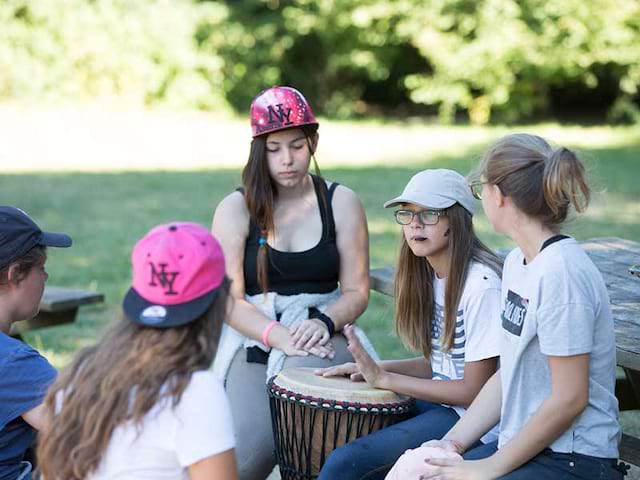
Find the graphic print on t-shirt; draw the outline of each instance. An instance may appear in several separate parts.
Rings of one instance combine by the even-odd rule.
[[[501,316],[502,320],[502,326],[504,329],[517,336],[521,336],[522,329],[528,306],[529,300],[521,297],[516,293],[510,290],[509,289]]]
[[[444,330],[444,326],[443,307],[435,302],[434,317],[431,330],[432,348],[431,364],[432,362],[432,378],[443,380],[460,379],[464,377],[465,356],[464,352],[465,346],[465,336],[463,310],[457,311],[454,343],[451,350],[446,352],[442,351],[441,337]]]

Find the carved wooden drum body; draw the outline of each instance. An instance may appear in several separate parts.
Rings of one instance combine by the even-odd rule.
[[[280,467],[282,480],[315,480],[325,460],[332,451],[348,442],[408,418],[413,410],[414,403],[413,399],[389,391],[372,388],[364,382],[352,382],[346,377],[325,378],[314,375],[312,368],[291,368],[282,371],[268,382],[268,389],[277,461]]]

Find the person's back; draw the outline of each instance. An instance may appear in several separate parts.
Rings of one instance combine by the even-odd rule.
[[[511,252],[505,264],[503,289],[504,305],[513,305],[511,317],[505,313],[503,317],[502,363],[501,368],[504,396],[515,400],[502,408],[500,445],[505,444],[523,428],[525,421],[533,415],[550,392],[551,374],[545,355],[570,355],[589,351],[589,397],[587,406],[566,431],[549,446],[556,452],[575,452],[591,456],[614,458],[618,456],[617,444],[620,430],[616,416],[617,402],[615,395],[615,343],[613,323],[608,294],[600,273],[574,238],[564,237],[544,248],[531,264],[527,265],[519,248]],[[521,322],[527,312],[535,321]],[[524,395],[528,396],[526,402],[514,401]],[[535,376],[529,375],[531,371],[537,372]],[[517,301],[517,296],[527,301]]]
[[[199,371],[194,373],[178,404],[173,406],[169,398],[164,399],[156,404],[144,417],[139,427],[133,422],[128,422],[119,426],[115,429],[98,469],[86,478],[88,480],[105,480],[116,478],[123,480],[170,480],[188,478],[185,468],[194,463],[211,451],[227,451],[234,447],[231,416],[222,383],[209,371]]]
[[[43,433],[38,449],[38,457],[43,475],[47,480],[126,479],[207,480],[211,478],[236,479],[233,431],[230,410],[223,387],[208,370],[215,356],[222,326],[226,314],[230,283],[225,273],[225,262],[220,246],[207,230],[194,223],[176,222],[156,227],[137,243],[132,253],[133,275],[132,285],[123,302],[124,317],[110,329],[101,342],[80,352],[51,389],[46,400],[46,407],[52,418]]]

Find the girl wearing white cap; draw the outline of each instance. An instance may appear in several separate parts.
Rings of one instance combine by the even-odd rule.
[[[136,244],[132,254],[132,285],[123,302],[124,318],[111,327],[101,342],[80,352],[69,367],[62,372],[48,394],[45,403],[50,419],[39,442],[38,458],[44,478],[48,480],[182,480],[237,479],[234,451],[235,442],[229,406],[222,384],[209,369],[217,350],[222,325],[227,312],[229,286],[221,246],[203,226],[187,222],[158,225]]]
[[[319,479],[383,479],[394,463],[406,449],[418,447],[423,442],[440,437],[454,425],[485,383],[495,372],[497,364],[499,331],[500,261],[475,235],[472,223],[474,200],[466,180],[453,170],[424,170],[412,178],[401,195],[385,203],[385,207],[397,207],[394,218],[402,227],[402,238],[395,282],[396,312],[396,331],[407,346],[423,354],[419,357],[407,360],[375,362],[361,347],[357,338],[347,329],[346,334],[356,362],[316,371],[323,376],[350,375],[353,381],[366,381],[374,387],[390,390],[417,398],[418,416],[356,440],[333,452],[323,467]],[[482,441],[487,442],[497,438],[493,430]]]
[[[417,472],[415,477],[453,480],[474,479],[536,480],[541,479],[581,479],[620,480],[624,470],[617,462],[620,431],[615,393],[616,361],[613,321],[606,287],[598,270],[575,240],[559,233],[571,206],[581,213],[588,205],[589,191],[582,163],[571,150],[561,147],[554,149],[541,137],[525,134],[514,134],[502,138],[489,149],[479,169],[479,179],[472,184],[494,229],[509,236],[518,245],[505,260],[501,296],[500,371],[489,380],[464,417],[439,441],[429,442],[429,446],[465,452],[464,459],[431,459],[429,472]],[[473,449],[477,439],[499,419],[500,423],[499,441]]]

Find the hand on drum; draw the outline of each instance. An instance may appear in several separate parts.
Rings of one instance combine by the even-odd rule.
[[[344,327],[343,332],[348,341],[348,350],[353,356],[361,375],[368,384],[376,388],[382,388],[381,383],[385,374],[385,370],[377,364],[364,348],[355,333],[354,327],[351,324]]]
[[[356,363],[350,362],[339,365],[325,368],[316,369],[314,372],[317,375],[325,377],[340,376],[349,376],[350,380],[354,382],[361,382],[365,380],[361,373]]]
[[[292,347],[298,350],[306,351],[321,358],[326,358],[333,359],[336,355],[332,344],[330,341],[330,335],[327,326],[321,321],[317,319],[306,319],[297,323],[290,328],[291,342]]]

